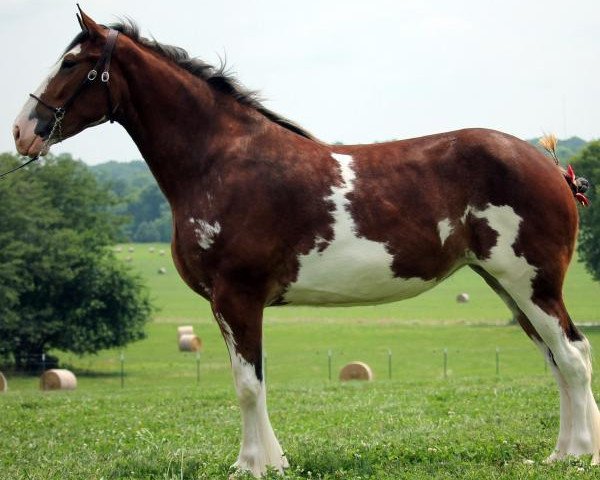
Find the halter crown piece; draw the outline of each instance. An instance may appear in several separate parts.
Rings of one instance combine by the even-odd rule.
[[[114,111],[111,93],[109,86],[110,75],[109,71],[112,54],[114,49],[119,32],[113,29],[109,29],[107,40],[100,57],[95,65],[88,73],[75,90],[62,106],[54,107],[37,96],[30,93],[29,96],[54,113],[54,121],[50,132],[44,143],[48,145],[54,137],[54,133],[58,132],[58,141],[62,141],[61,124],[63,119],[68,109],[86,86],[91,84],[98,76],[98,72],[102,71],[100,78],[101,82],[106,86],[107,98],[107,117],[112,124],[115,121],[113,115]],[[18,170],[39,159],[39,154],[19,166],[4,173],[0,174],[0,179],[11,173]]]
[[[60,122],[66,113],[67,110],[87,85],[91,84],[98,76],[98,71],[103,70],[100,78],[101,82],[107,87],[107,95],[108,113],[107,117],[112,124],[114,121],[113,114],[114,110],[110,90],[108,83],[110,78],[109,72],[112,53],[114,49],[119,32],[113,29],[109,29],[107,40],[102,53],[95,66],[89,72],[72,94],[63,105],[59,107],[55,107],[42,100],[34,94],[28,94],[42,105],[50,110],[54,113],[56,121]]]

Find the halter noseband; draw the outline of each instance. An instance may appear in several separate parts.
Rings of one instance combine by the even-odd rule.
[[[107,93],[108,118],[112,124],[114,121],[113,115],[114,111],[110,89],[108,84],[110,77],[109,69],[112,55],[119,32],[113,29],[109,29],[107,40],[102,53],[96,64],[62,106],[56,107],[49,104],[34,94],[28,94],[39,103],[54,113],[55,120],[55,124],[60,123],[65,115],[67,110],[87,85],[91,84],[98,76],[98,71],[102,70],[100,77],[101,82],[106,86]]]

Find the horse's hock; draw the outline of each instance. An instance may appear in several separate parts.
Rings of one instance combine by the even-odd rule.
[[[340,372],[339,377],[340,381],[358,380],[363,381],[371,381],[373,378],[373,374],[371,369],[366,363],[358,361],[354,361],[349,363],[342,368]]]
[[[75,375],[71,371],[64,369],[50,369],[43,373],[40,379],[40,389],[45,391],[50,390],[75,390],[77,386],[77,380]]]
[[[1,371],[0,374],[0,393],[3,393],[7,391],[8,389],[8,385],[6,379],[2,373]]]

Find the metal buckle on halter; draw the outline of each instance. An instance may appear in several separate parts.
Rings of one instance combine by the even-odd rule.
[[[93,69],[88,73],[87,78],[90,81],[96,80],[95,79],[97,76],[98,72],[94,69]]]
[[[108,71],[106,70],[102,73],[101,77],[101,81],[105,83],[108,83],[110,76]]]
[[[64,117],[66,112],[64,108],[60,107],[58,107],[55,109],[54,118],[55,116],[55,121],[58,122],[62,121],[63,117]]]

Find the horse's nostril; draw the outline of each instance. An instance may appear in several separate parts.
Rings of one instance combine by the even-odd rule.
[[[18,125],[14,125],[13,128],[13,132],[14,140],[17,141],[19,140],[20,136],[20,129]]]

